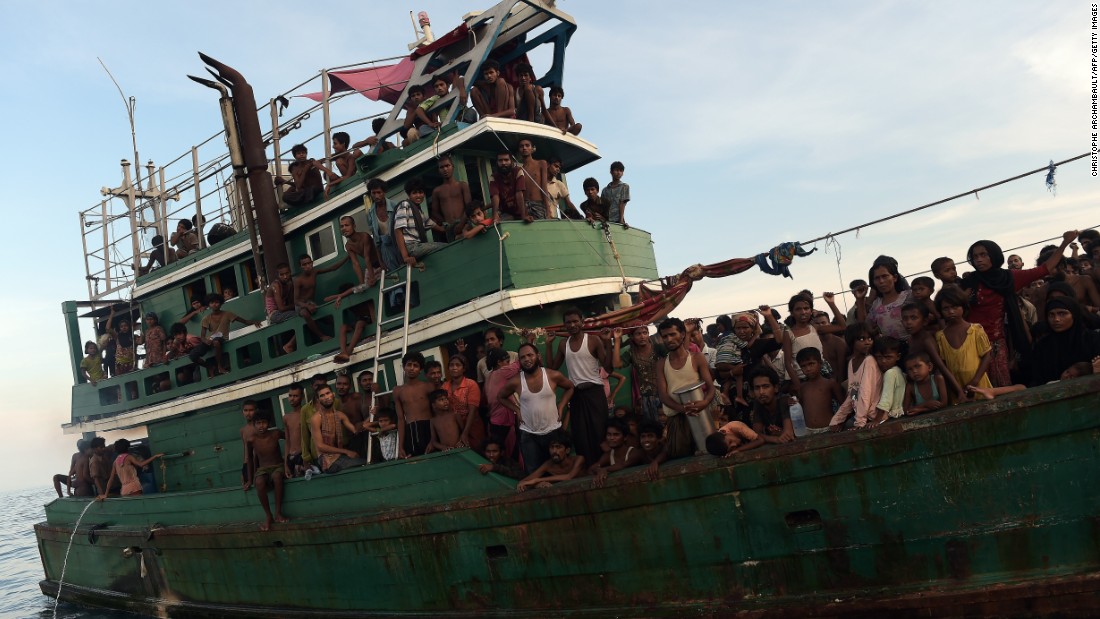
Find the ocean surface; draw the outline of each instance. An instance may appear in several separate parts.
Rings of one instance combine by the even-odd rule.
[[[49,619],[54,617],[54,600],[41,594],[38,584],[44,575],[35,541],[33,525],[44,520],[44,505],[57,496],[49,484],[49,476],[43,478],[43,488],[0,494],[0,533],[0,619],[21,619],[26,618]],[[120,612],[89,610],[62,603],[57,609],[56,617],[68,619],[132,619],[138,615]]]

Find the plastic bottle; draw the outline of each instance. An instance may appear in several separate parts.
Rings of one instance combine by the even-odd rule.
[[[789,410],[795,437],[802,437],[808,434],[802,407],[797,398],[791,396]]]

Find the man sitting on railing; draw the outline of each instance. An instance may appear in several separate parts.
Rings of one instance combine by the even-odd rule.
[[[290,164],[289,169],[292,178],[288,181],[280,176],[275,178],[275,184],[289,184],[291,189],[283,193],[283,201],[288,205],[293,207],[306,205],[313,201],[324,189],[322,177],[322,171],[329,178],[336,177],[329,169],[315,160],[308,157],[308,150],[305,145],[297,144],[292,147],[291,151],[295,161]]]
[[[445,247],[447,243],[427,242],[427,227],[443,233],[444,228],[430,218],[425,221],[421,206],[426,196],[424,185],[420,179],[414,178],[406,182],[405,188],[408,198],[397,205],[394,212],[393,225],[394,242],[405,264],[416,267],[418,259]]]

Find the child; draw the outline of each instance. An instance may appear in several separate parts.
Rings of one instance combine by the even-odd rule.
[[[874,413],[874,408],[881,396],[881,372],[875,360],[870,354],[873,341],[869,325],[863,321],[848,325],[845,334],[845,339],[852,353],[848,366],[849,381],[845,400],[830,422],[830,431],[837,432],[843,429],[844,423],[854,412],[855,416],[854,426],[858,428],[866,426],[868,420]]]
[[[833,412],[833,402],[840,403],[844,401],[844,395],[839,383],[833,379],[821,376],[822,358],[820,351],[813,347],[807,347],[800,350],[796,356],[796,360],[805,378],[799,382],[798,396],[802,406],[808,433],[812,435],[828,431]]]
[[[82,374],[93,387],[99,380],[103,380],[104,376],[102,358],[98,345],[91,341],[87,341],[84,348],[87,356],[80,362],[80,369]]]
[[[606,433],[605,437],[609,450],[601,455],[601,459],[590,467],[588,471],[594,478],[593,487],[601,487],[605,484],[608,474],[628,467],[635,466],[642,463],[643,457],[641,450],[626,441],[629,431],[627,424],[623,420],[613,418],[607,422]]]
[[[569,133],[575,136],[581,132],[582,125],[575,122],[572,116],[570,108],[561,106],[561,103],[564,97],[564,91],[562,87],[558,86],[552,86],[549,91],[550,106],[545,111],[545,120],[547,124],[561,130],[563,135]]]
[[[630,198],[629,185],[620,181],[626,169],[623,163],[616,161],[610,165],[611,183],[606,186],[600,196],[602,200],[606,200],[610,206],[607,221],[611,223],[620,223],[626,228],[630,228],[625,219],[625,210]]]
[[[720,427],[718,431],[707,436],[705,443],[706,448],[709,453],[718,457],[729,457],[736,453],[757,448],[764,444],[765,440],[753,430],[740,421],[731,421]]]
[[[273,522],[285,523],[290,521],[282,515],[284,479],[289,474],[279,446],[279,441],[285,439],[284,433],[278,429],[269,429],[272,420],[270,411],[260,410],[253,415],[252,422],[254,430],[246,443],[246,461],[261,505],[267,518],[260,528],[263,532],[269,530]],[[268,499],[268,491],[269,483],[274,486],[275,496],[275,510],[273,518]]]
[[[500,440],[490,438],[485,441],[482,451],[488,463],[479,465],[478,469],[481,474],[485,475],[491,472],[517,480],[523,478],[523,468],[513,460],[504,454],[504,446]]]
[[[116,478],[121,482],[121,496],[142,495],[142,488],[137,476],[139,470],[151,463],[157,459],[163,457],[164,454],[158,453],[147,459],[141,460],[129,453],[131,443],[126,439],[120,439],[114,443],[114,450],[117,455],[113,464],[110,476],[104,487],[109,489]],[[103,500],[108,496],[104,493],[98,496],[96,500]]]
[[[941,257],[934,260],[931,264],[931,270],[935,278],[941,281],[945,286],[959,283],[956,266],[952,259],[945,257]]]
[[[926,276],[914,278],[911,284],[912,296],[911,300],[924,306],[933,314],[936,322],[940,321],[940,317],[936,311],[932,298],[935,288],[934,280]]]
[[[750,381],[755,402],[752,409],[752,431],[762,436],[764,443],[785,443],[794,441],[795,437],[789,409],[790,404],[787,398],[779,393],[779,377],[775,370],[767,366],[760,366],[752,375]]]
[[[872,349],[878,369],[882,372],[882,383],[881,394],[875,412],[875,417],[872,421],[877,425],[884,423],[891,418],[897,418],[902,416],[906,383],[903,372],[897,365],[900,358],[901,343],[896,339],[888,336],[881,336],[875,339]]]
[[[529,475],[517,484],[517,491],[522,492],[530,488],[548,488],[554,483],[573,479],[579,476],[584,467],[584,456],[571,454],[572,442],[567,432],[559,428],[550,432],[547,436],[550,458]]]
[[[931,328],[933,316],[926,306],[912,301],[902,307],[902,322],[910,336],[909,347],[909,353],[923,353],[927,355],[936,373],[945,380],[957,400],[965,399],[965,394],[961,386],[955,378],[949,371],[940,356],[935,334],[936,330]]]
[[[609,222],[610,210],[610,203],[604,198],[599,195],[600,192],[598,182],[595,178],[589,177],[584,180],[582,186],[587,199],[581,203],[580,208],[584,214],[587,222],[592,224],[596,221],[605,222]]]
[[[959,384],[968,387],[992,388],[987,371],[992,358],[990,354],[992,349],[989,339],[981,325],[970,323],[964,319],[969,303],[969,295],[958,286],[946,286],[936,295],[935,302],[938,309],[945,322],[945,329],[936,334],[938,350],[947,368]]]
[[[933,366],[929,355],[925,352],[910,352],[905,359],[904,363],[909,380],[905,390],[904,399],[904,410],[906,415],[914,415],[939,409],[947,406],[947,392],[944,377],[937,373],[932,373]]]
[[[466,213],[468,220],[462,235],[464,239],[470,239],[478,235],[486,232],[494,223],[494,219],[486,217],[482,201],[474,200],[466,208]]]

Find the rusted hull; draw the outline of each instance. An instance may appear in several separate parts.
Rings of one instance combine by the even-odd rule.
[[[92,532],[82,523],[72,549],[62,598],[166,616],[393,616],[816,616],[990,616],[1092,616],[1100,596],[1100,376],[1027,391],[1021,395],[888,424],[872,431],[817,437],[724,460],[700,457],[663,466],[661,479],[650,483],[637,470],[613,476],[605,489],[593,489],[583,480],[517,495],[508,488],[465,488],[477,459],[467,451],[395,466],[288,485],[288,513],[295,521],[266,534],[252,524],[224,522],[241,493],[166,495],[110,502],[103,509],[128,510],[91,514],[85,522],[110,525]],[[50,523],[36,527],[47,576],[42,590],[52,596],[72,526],[61,513],[73,506],[63,500],[50,505]],[[209,524],[172,525],[184,501],[207,505]],[[386,497],[423,488],[424,500],[403,508]],[[375,507],[356,501],[381,472],[392,485],[371,490]],[[324,494],[338,484],[343,494]],[[311,500],[294,500],[309,489]]]

